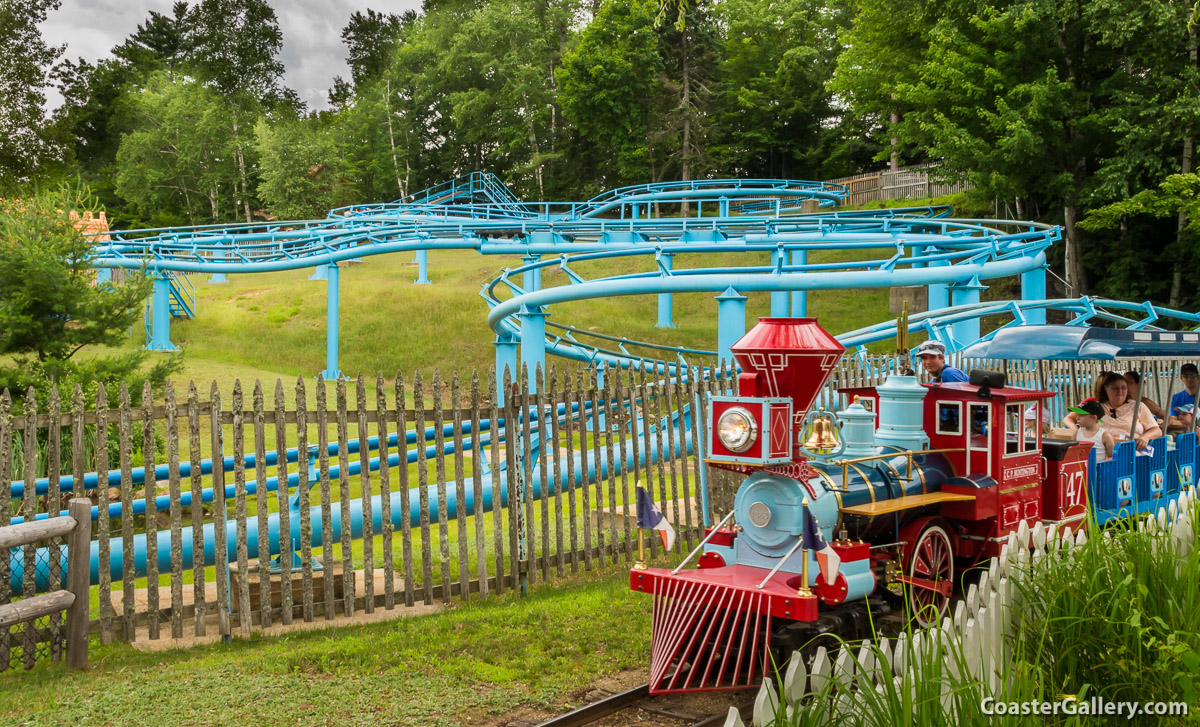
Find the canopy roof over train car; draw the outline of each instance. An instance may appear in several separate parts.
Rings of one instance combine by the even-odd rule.
[[[1006,327],[996,331],[990,339],[978,342],[968,347],[962,352],[965,357],[1004,359],[1083,360],[1109,360],[1133,357],[1200,357],[1200,333],[1191,332],[1112,329],[1065,325],[1031,325]]]

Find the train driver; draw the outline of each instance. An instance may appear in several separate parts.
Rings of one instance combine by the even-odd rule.
[[[927,340],[919,345],[915,352],[926,372],[930,374],[932,383],[968,382],[969,378],[962,370],[946,365],[945,359],[946,349],[942,343],[932,340]]]

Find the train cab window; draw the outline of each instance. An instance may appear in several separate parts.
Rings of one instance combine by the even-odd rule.
[[[967,461],[968,471],[975,472],[989,472],[991,455],[989,428],[991,413],[991,405],[986,403],[969,403],[967,407],[968,443],[968,454]]]
[[[1005,407],[1005,454],[1013,455],[1037,450],[1037,442],[1036,431],[1033,436],[1029,436],[1026,431],[1024,413],[1027,405],[1022,403],[1011,403]]]
[[[962,415],[962,402],[937,402],[937,409],[938,416],[937,423],[937,433],[947,435],[960,435],[963,433],[961,417]]]
[[[989,406],[983,405],[973,404],[969,406],[970,420],[970,433],[973,438],[978,437],[986,439],[988,435]]]

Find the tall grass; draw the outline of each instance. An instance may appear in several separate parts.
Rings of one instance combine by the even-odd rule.
[[[1194,724],[1200,722],[1200,524],[1200,509],[1194,508],[1177,525],[1162,529],[1131,520],[1102,532],[1092,529],[1093,538],[1073,549],[1050,548],[1016,568],[1014,598],[1005,612],[1007,626],[1003,651],[995,655],[992,669],[978,667],[980,649],[974,641],[960,637],[946,620],[940,629],[903,632],[899,639],[879,644],[843,644],[839,653],[830,666],[789,663],[777,677],[782,689],[781,699],[761,691],[754,725],[802,726],[831,724],[874,727],[908,724],[924,725],[1095,724],[1097,717],[1080,715],[984,714],[985,697],[1002,703],[1055,702],[1072,695],[1081,703],[1098,696],[1109,702],[1183,702],[1189,706],[1190,716],[1141,716],[1121,722],[1133,724]],[[821,675],[804,680],[806,669]],[[898,647],[905,655],[892,657]]]

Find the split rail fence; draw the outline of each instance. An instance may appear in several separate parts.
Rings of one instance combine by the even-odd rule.
[[[42,403],[31,392],[17,404],[6,391],[0,398],[0,479],[0,527],[62,514],[65,496],[85,496],[92,501],[90,630],[101,642],[224,637],[293,623],[466,600],[588,571],[631,564],[637,551],[636,486],[643,485],[673,523],[686,550],[702,536],[703,523],[730,511],[740,478],[703,466],[703,443],[708,439],[707,395],[732,393],[732,373],[704,367],[675,380],[621,370],[605,371],[551,366],[547,376],[536,370],[533,385],[442,376],[326,382],[275,383],[270,394],[259,384],[222,393],[214,382],[202,401],[200,389],[130,392],[123,387],[112,397],[101,387],[88,402],[78,389],[65,405],[55,391]],[[41,548],[16,550],[0,562],[0,606],[44,592],[70,566],[58,557],[61,537]],[[1041,385],[1061,393],[1053,407],[1055,418],[1088,392],[1101,364],[975,361],[960,365],[1006,369],[1016,385]],[[878,384],[898,367],[895,358],[844,359],[818,403],[835,410],[844,406],[836,387]],[[1162,401],[1174,371],[1170,361],[1117,364],[1151,373],[1142,393]],[[0,650],[20,637],[12,628],[0,626]],[[651,558],[663,557],[655,538],[645,538]]]
[[[91,502],[83,498],[74,498],[69,504],[69,514],[0,527],[0,552],[9,551],[22,560],[26,577],[31,579],[38,564],[37,544],[68,540],[67,568],[65,574],[58,559],[49,558],[45,564],[52,584],[67,584],[38,595],[28,595],[15,601],[11,599],[8,567],[0,573],[0,671],[21,664],[27,669],[47,656],[55,663],[60,662],[65,648],[68,666],[79,669],[87,667],[90,587],[87,580],[88,558],[91,530]],[[68,614],[65,626],[62,617],[64,610]]]

